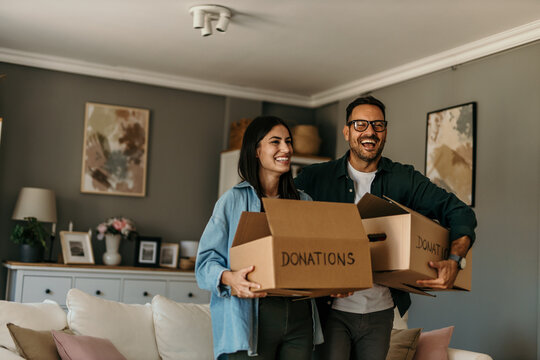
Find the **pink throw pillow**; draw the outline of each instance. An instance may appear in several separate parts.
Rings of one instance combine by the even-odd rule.
[[[127,360],[114,346],[110,340],[88,336],[76,335],[71,335],[58,331],[53,330],[52,333],[58,352],[62,360]]]
[[[448,348],[454,328],[453,326],[421,333],[418,342],[415,355],[413,360],[448,360]]]

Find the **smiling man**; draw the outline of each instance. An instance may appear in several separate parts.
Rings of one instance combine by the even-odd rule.
[[[464,267],[463,260],[475,238],[476,219],[473,211],[454,195],[438,187],[411,166],[398,163],[382,156],[388,129],[385,114],[385,105],[379,100],[371,96],[356,98],[346,109],[346,122],[342,132],[350,150],[340,159],[304,168],[295,180],[298,189],[305,190],[314,200],[325,201],[355,203],[367,192],[380,197],[386,196],[428,217],[436,219],[444,226],[450,229],[451,250],[449,259],[429,264],[438,271],[438,279],[419,281],[417,285],[443,289],[452,287],[458,271]],[[375,284],[371,289],[355,292],[352,296],[332,299],[327,298],[317,301],[324,328],[325,343],[317,352],[319,358],[337,360],[361,359],[366,360],[385,360],[389,345],[394,313],[393,309],[396,305],[402,317],[412,303],[409,294]]]

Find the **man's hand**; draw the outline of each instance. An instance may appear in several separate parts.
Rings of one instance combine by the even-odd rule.
[[[456,261],[452,260],[445,260],[436,262],[430,261],[429,266],[437,270],[438,274],[438,278],[433,280],[419,280],[416,282],[418,286],[424,287],[428,287],[436,289],[447,289],[452,288],[458,273],[458,265]]]
[[[429,266],[437,270],[438,275],[437,279],[431,280],[419,280],[415,283],[422,287],[428,287],[436,289],[448,289],[453,287],[456,278],[458,274],[458,265],[456,261],[452,260],[443,260],[434,262],[430,260]],[[465,257],[470,247],[471,242],[469,236],[463,236],[452,241],[451,246],[450,253]]]
[[[247,280],[247,274],[254,270],[254,266],[250,266],[236,271],[225,271],[222,273],[221,282],[222,284],[230,286],[233,291],[237,297],[242,298],[257,298],[264,297],[268,294],[261,292],[257,293],[250,291],[251,288],[257,289],[261,288],[259,284]]]

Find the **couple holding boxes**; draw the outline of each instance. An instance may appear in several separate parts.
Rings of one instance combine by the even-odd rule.
[[[293,181],[290,169],[293,140],[288,126],[279,118],[268,116],[257,117],[247,128],[243,138],[238,170],[243,181],[228,191],[218,200],[200,241],[196,266],[196,275],[199,287],[211,291],[211,309],[215,359],[312,359],[314,344],[316,357],[320,359],[363,359],[384,360],[388,351],[395,306],[402,316],[411,304],[409,293],[376,284],[364,290],[356,291],[342,287],[329,297],[298,299],[288,296],[266,296],[271,295],[297,295],[290,292],[263,292],[258,283],[247,278],[254,270],[254,260],[262,251],[248,253],[246,266],[232,270],[230,259],[231,249],[247,233],[254,239],[270,235],[266,221],[265,210],[275,232],[291,218],[303,218],[292,231],[310,233],[310,229],[318,229],[307,239],[307,248],[336,229],[322,226],[316,211],[309,213],[311,207],[294,207],[295,201],[276,201],[271,198],[355,204],[366,194],[390,198],[428,217],[437,219],[449,232],[450,245],[448,258],[427,264],[438,272],[437,279],[416,281],[416,286],[437,289],[451,289],[459,271],[465,267],[463,259],[474,241],[476,221],[473,211],[455,196],[436,186],[411,166],[403,165],[382,157],[387,131],[384,103],[371,96],[356,98],[347,108],[343,134],[351,149],[340,159],[307,167]],[[343,265],[371,271],[370,259],[357,258],[353,253],[332,254],[318,248],[310,253],[294,252],[281,252],[279,261],[314,263],[344,257]],[[345,209],[342,217],[332,217],[332,221],[348,224],[356,219]],[[262,213],[248,219],[241,220],[242,212]],[[325,273],[321,274],[310,281],[324,280]],[[336,211],[343,210],[339,205],[335,204]]]

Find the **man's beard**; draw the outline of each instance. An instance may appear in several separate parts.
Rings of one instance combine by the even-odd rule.
[[[355,147],[351,146],[350,147],[351,150],[357,158],[369,164],[370,164],[378,160],[381,155],[384,148],[385,143],[385,139],[381,140],[376,137],[361,137],[363,138],[358,138],[357,143]],[[380,145],[378,149],[375,153],[370,152],[366,154],[361,152],[362,148],[361,141],[367,138],[372,139],[378,143],[380,141]]]

